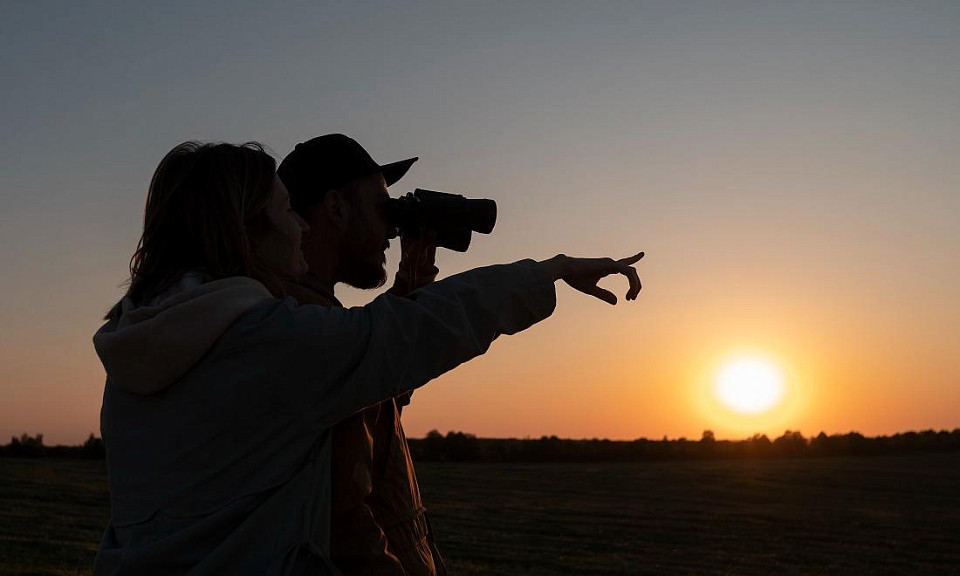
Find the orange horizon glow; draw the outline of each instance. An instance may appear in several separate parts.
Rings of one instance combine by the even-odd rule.
[[[499,339],[489,352],[416,391],[412,404],[404,410],[404,424],[409,437],[423,437],[429,430],[462,431],[489,438],[557,436],[568,438],[699,438],[703,430],[712,430],[717,438],[738,440],[762,433],[774,439],[788,429],[812,437],[823,431],[829,435],[856,431],[871,437],[918,430],[956,428],[956,392],[933,366],[902,370],[882,330],[866,330],[856,339],[846,331],[824,329],[830,313],[795,306],[791,312],[779,308],[777,295],[749,303],[750,315],[714,301],[686,294],[695,305],[675,308],[657,280],[664,271],[655,251],[640,269],[646,285],[638,301],[610,307],[558,285],[558,308],[554,316],[524,333]],[[7,414],[1,424],[4,436],[43,433],[48,443],[77,444],[99,429],[97,419],[104,375],[91,346],[76,352],[70,362],[46,363],[24,356],[6,365],[7,375],[38,383],[18,390],[21,398],[6,396],[15,403],[40,398],[47,411],[43,422],[29,414]],[[770,410],[753,414],[735,412],[719,403],[715,393],[717,374],[733,358],[764,357],[777,366],[783,375],[783,398]],[[917,398],[903,400],[907,389],[895,385],[910,378],[942,381],[940,400],[917,407]],[[73,340],[86,342],[99,320],[87,320],[89,326],[58,334],[65,344]],[[369,292],[345,291],[347,305],[360,305],[373,297]],[[901,354],[932,353],[918,342],[896,350]],[[875,326],[867,316],[861,317],[865,327]],[[606,285],[616,291],[625,287],[611,282]]]

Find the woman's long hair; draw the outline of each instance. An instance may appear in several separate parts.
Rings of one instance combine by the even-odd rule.
[[[271,195],[276,172],[276,162],[259,143],[233,144],[206,144],[190,141],[176,146],[161,161],[152,178],[146,202],[143,233],[130,263],[129,297],[138,305],[146,303],[167,290],[187,272],[199,271],[213,280],[234,276],[249,276],[261,281],[276,295],[282,291],[275,276],[259,264],[256,255],[256,239],[268,226],[264,212]],[[119,302],[107,315],[107,319],[120,316]]]

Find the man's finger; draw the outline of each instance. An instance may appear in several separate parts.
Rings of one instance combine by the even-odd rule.
[[[627,277],[629,284],[629,289],[627,295],[627,300],[634,300],[639,293],[642,287],[638,272],[635,268],[625,265],[620,272]]]
[[[621,260],[617,261],[622,264],[630,265],[634,264],[644,257],[645,253],[641,251],[637,254],[633,256],[621,259]]]
[[[615,294],[596,285],[592,285],[588,286],[584,286],[577,288],[581,291],[587,294],[591,295],[608,303],[614,306],[617,302],[617,298]]]
[[[635,270],[631,269],[632,273],[628,276],[630,284],[630,288],[626,297],[629,300],[635,300],[639,294],[642,288],[642,285],[639,276]]]

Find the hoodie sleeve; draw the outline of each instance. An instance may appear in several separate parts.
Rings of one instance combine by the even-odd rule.
[[[543,266],[529,259],[512,264],[480,268],[433,283],[402,298],[385,293],[366,306],[347,309],[309,305],[299,306],[291,299],[259,305],[246,314],[231,332],[245,334],[241,339],[245,354],[251,349],[269,365],[264,367],[276,383],[274,391],[296,413],[307,413],[314,424],[329,426],[365,407],[416,388],[464,362],[484,353],[499,334],[514,334],[549,316],[557,305],[553,280]]]

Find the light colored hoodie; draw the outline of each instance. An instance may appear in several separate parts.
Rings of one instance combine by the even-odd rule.
[[[414,389],[471,358],[484,353],[497,334],[514,334],[549,316],[555,307],[554,282],[543,266],[528,259],[514,264],[481,268],[438,281],[403,298],[385,294],[366,306],[347,309],[298,304],[293,298],[276,299],[257,281],[241,276],[204,283],[190,275],[165,296],[140,308],[125,299],[122,316],[103,325],[93,340],[107,373],[101,419],[111,491],[111,518],[97,556],[95,574],[169,575],[282,574],[339,574],[328,558],[330,498],[330,427],[363,408]]]

